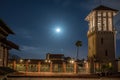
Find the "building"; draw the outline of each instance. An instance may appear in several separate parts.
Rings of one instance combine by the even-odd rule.
[[[70,58],[71,57],[64,59],[64,54],[53,54],[49,53],[47,54],[46,55],[46,59],[41,59],[43,60],[39,59],[20,59],[16,60],[14,59],[10,59],[9,62],[8,67],[9,67],[15,70],[25,72],[52,72],[56,73],[54,72],[61,73],[78,73],[76,72],[80,73],[83,73],[84,72],[85,74],[86,70],[85,72],[85,67],[84,62],[82,66],[80,65],[82,64],[78,64],[78,66],[74,59]]]
[[[12,42],[8,40],[7,41],[7,36],[9,36],[9,34],[14,34],[14,32],[3,22],[0,18],[0,67],[7,67],[8,61],[9,50],[13,48],[18,50],[19,49],[18,45],[17,45]]]
[[[113,17],[117,14],[118,10],[114,9],[101,5],[97,7],[92,10],[86,18],[86,19],[89,23],[89,29],[87,34],[88,40],[88,65],[89,69],[88,67],[88,72],[93,73],[97,72],[98,71],[104,71],[109,70],[113,72],[118,71],[116,70],[117,68],[115,60],[115,56],[116,42],[116,33],[115,29],[113,25]]]
[[[55,54],[47,53],[46,55],[46,59],[51,60],[63,60],[64,58],[64,54]]]

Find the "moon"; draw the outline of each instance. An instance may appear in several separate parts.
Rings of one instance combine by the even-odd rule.
[[[56,28],[56,32],[58,33],[62,30],[60,28]]]

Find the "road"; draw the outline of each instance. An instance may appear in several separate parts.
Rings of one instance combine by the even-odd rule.
[[[120,80],[120,78],[9,78],[6,80]]]

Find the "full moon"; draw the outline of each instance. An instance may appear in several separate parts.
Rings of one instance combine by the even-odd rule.
[[[60,28],[57,28],[56,31],[57,32],[59,33],[61,30]]]

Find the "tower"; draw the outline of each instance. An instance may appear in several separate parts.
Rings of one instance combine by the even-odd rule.
[[[115,68],[116,70],[115,54],[116,37],[114,36],[116,36],[115,31],[113,24],[113,16],[115,16],[118,11],[119,10],[114,9],[101,5],[93,9],[85,19],[89,22],[89,29],[87,34],[88,40],[88,66],[89,66],[88,70],[90,73],[94,73],[98,71],[103,71],[107,70],[116,71]]]

